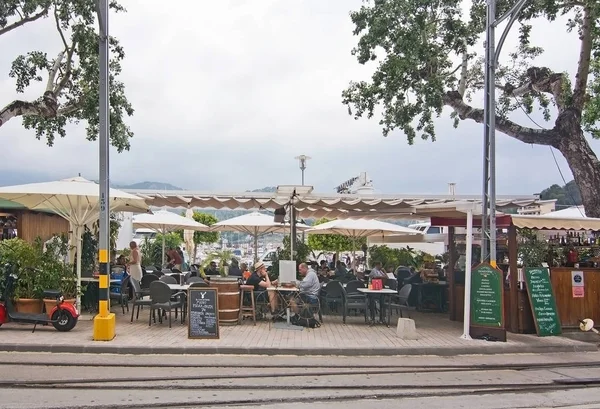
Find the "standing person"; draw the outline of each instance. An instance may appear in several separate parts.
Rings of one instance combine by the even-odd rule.
[[[183,251],[179,245],[176,249],[177,254],[179,255],[181,260],[179,264],[180,264],[180,267],[175,267],[182,271],[185,270],[187,270],[187,266],[185,264],[185,259]]]
[[[129,269],[129,275],[138,281],[141,281],[142,277],[141,260],[141,254],[136,242],[132,240],[129,245],[131,250],[130,256],[130,260],[128,265]]]
[[[172,268],[177,268],[175,269],[181,270],[182,258],[177,251],[172,247],[171,247],[168,252],[167,254],[170,258],[169,262],[172,266]]]

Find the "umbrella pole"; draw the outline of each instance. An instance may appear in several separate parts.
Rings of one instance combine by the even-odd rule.
[[[253,234],[254,242],[254,263],[257,263],[258,261],[258,234],[255,230],[254,236]]]
[[[82,254],[82,226],[75,226],[75,233],[77,261],[77,266],[76,268],[77,272],[76,295],[76,303],[77,307],[81,312],[81,292]]]
[[[164,268],[165,262],[165,233],[163,233],[162,236],[162,263],[161,268]]]

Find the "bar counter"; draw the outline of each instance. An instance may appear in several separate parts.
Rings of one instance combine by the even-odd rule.
[[[576,327],[579,325],[579,320],[586,318],[590,318],[600,325],[600,269],[593,268],[555,267],[550,269],[550,273],[552,285],[561,322],[563,328]],[[583,272],[583,297],[574,296],[573,285],[572,271],[579,271]]]

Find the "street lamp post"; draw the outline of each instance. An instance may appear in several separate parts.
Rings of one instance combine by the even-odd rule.
[[[302,174],[301,181],[302,186],[304,186],[305,185],[304,172],[306,168],[307,159],[308,160],[312,158],[306,155],[301,155],[294,158],[299,161],[299,165]],[[305,240],[305,234],[303,230],[302,232],[302,241],[304,244]]]
[[[301,155],[294,158],[297,160],[299,160],[299,166],[301,170],[302,174],[302,178],[301,183],[303,187],[305,185],[304,172],[306,168],[306,165],[307,161],[311,159],[311,157],[305,155]]]

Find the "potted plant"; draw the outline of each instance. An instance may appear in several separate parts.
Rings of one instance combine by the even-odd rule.
[[[65,262],[69,251],[67,237],[56,236],[44,243],[38,239],[35,244],[36,248],[39,253],[40,265],[40,271],[38,275],[38,283],[42,290],[60,290],[64,296],[64,301],[73,304],[76,302],[77,290],[77,280],[73,265]],[[56,299],[43,299],[46,311],[49,315],[56,303]]]
[[[13,239],[0,241],[0,259],[4,263],[10,263],[17,267],[18,280],[14,290],[15,305],[17,312],[32,313],[41,313],[43,304],[41,299],[42,291],[38,276],[39,258],[37,253],[32,245],[21,239],[17,238]]]

